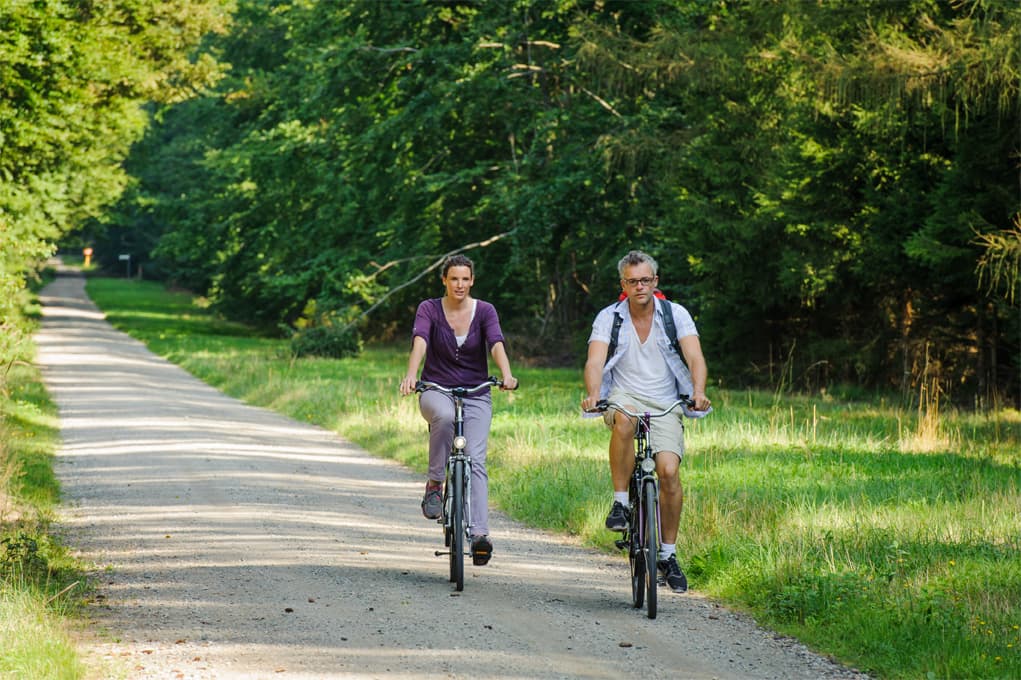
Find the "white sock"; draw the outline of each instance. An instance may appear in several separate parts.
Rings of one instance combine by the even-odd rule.
[[[614,501],[621,503],[623,506],[628,507],[629,501],[628,493],[626,492],[614,492]]]
[[[675,554],[675,544],[669,544],[663,543],[660,545],[659,560],[666,560],[670,556]]]

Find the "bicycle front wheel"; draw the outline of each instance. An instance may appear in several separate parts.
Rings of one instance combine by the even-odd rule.
[[[658,533],[658,498],[656,485],[650,481],[644,485],[643,501],[644,509],[644,549],[646,573],[645,583],[646,589],[648,618],[653,619],[657,617],[657,565],[659,548]]]
[[[449,547],[450,581],[454,583],[457,591],[462,591],[464,586],[464,540],[465,536],[464,519],[464,462],[458,459],[453,465],[450,494],[450,543]]]

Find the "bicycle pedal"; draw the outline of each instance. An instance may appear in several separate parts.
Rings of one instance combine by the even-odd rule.
[[[616,540],[615,542],[615,546],[619,549],[624,549],[628,547],[629,543],[627,540]]]

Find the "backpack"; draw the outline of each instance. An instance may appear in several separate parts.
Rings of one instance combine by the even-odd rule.
[[[671,341],[671,346],[683,362],[683,354],[679,345],[676,327],[670,305],[665,296],[660,290],[656,289],[653,294],[663,314],[664,328]],[[615,310],[613,324],[611,330],[611,335],[606,358],[607,363],[614,354],[617,348],[620,328],[624,317]],[[626,294],[622,293],[619,299],[621,301],[626,300]]]

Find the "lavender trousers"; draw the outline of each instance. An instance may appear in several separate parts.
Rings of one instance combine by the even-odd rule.
[[[484,395],[464,398],[464,432],[467,442],[466,449],[472,461],[471,490],[471,535],[488,535],[488,474],[486,468],[488,440],[492,417],[491,395]],[[454,434],[454,402],[452,396],[433,390],[427,390],[420,395],[419,405],[422,416],[429,424],[429,457],[428,476],[430,480],[441,481],[445,479],[447,462]]]

